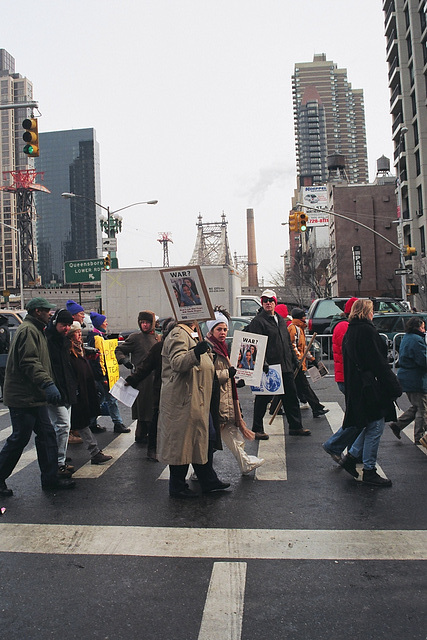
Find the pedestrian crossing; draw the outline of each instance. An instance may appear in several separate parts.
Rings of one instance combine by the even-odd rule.
[[[269,440],[261,440],[258,444],[258,456],[265,459],[265,464],[254,472],[255,479],[259,481],[286,481],[288,478],[286,458],[286,435],[284,430],[282,416],[277,416],[271,424],[266,426],[266,431],[270,436]],[[90,459],[73,473],[73,478],[80,479],[97,479],[110,470],[120,459],[134,443],[134,429],[136,420],[130,425],[131,432],[118,435],[102,450],[107,455],[111,455],[112,459],[101,465],[92,465]],[[343,416],[343,411],[338,402],[325,402],[325,406],[329,411],[325,418],[334,433],[341,427]],[[34,444],[34,435],[20,459],[12,474],[14,475],[20,472],[37,460],[36,450]],[[11,425],[7,425],[0,432],[0,447],[2,447],[6,439],[12,432]],[[412,423],[401,432],[413,443],[414,439]],[[166,465],[159,474],[157,480],[169,480],[169,469]],[[383,469],[377,464],[378,473],[383,477],[387,477]],[[357,480],[361,481],[362,475],[361,471],[363,465],[358,465],[359,476]],[[0,418],[9,412],[6,408],[0,410]],[[427,449],[418,444],[418,448],[427,456]],[[267,416],[264,421],[267,425]],[[191,476],[191,467],[188,475]]]

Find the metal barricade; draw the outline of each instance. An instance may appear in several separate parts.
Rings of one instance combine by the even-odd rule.
[[[332,347],[332,334],[317,334],[313,343],[311,350],[312,356],[313,354],[317,361],[322,361],[328,370],[329,372],[326,377],[334,377],[334,367]],[[313,335],[307,335],[306,337],[307,345]]]

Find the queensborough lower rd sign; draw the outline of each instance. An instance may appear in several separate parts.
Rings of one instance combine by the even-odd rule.
[[[101,272],[104,267],[104,262],[102,258],[100,259],[87,259],[65,262],[64,266],[65,282],[70,283],[74,283],[95,282],[101,280]]]

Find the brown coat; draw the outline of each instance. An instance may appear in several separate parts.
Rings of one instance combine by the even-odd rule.
[[[139,367],[152,347],[159,339],[154,333],[146,333],[139,331],[129,335],[127,339],[119,344],[115,351],[116,357],[120,365],[130,354],[132,363],[135,368]],[[154,372],[138,384],[137,388],[139,393],[132,407],[132,418],[147,422],[151,421],[153,414],[153,390]]]
[[[158,426],[157,453],[160,460],[166,464],[179,465],[194,463],[203,464],[207,463],[209,427],[209,413],[214,374],[214,367],[211,354],[207,353],[201,355],[199,361],[193,350],[197,342],[191,335],[191,330],[179,323],[166,337],[162,352],[162,383]]]

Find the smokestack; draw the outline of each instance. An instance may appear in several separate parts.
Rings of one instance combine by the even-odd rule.
[[[256,254],[255,232],[254,219],[254,213],[253,209],[247,209],[247,234],[248,256],[248,287],[258,287],[257,259]]]

